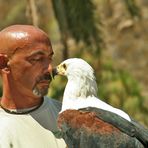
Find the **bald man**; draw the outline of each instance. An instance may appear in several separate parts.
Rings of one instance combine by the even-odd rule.
[[[51,61],[52,63],[53,50],[49,39],[46,33],[41,30],[40,29],[30,25],[14,25],[8,27],[4,29],[0,32],[0,73],[2,80],[3,87],[3,91],[0,103],[0,148],[50,148],[62,148],[66,147],[65,142],[61,139],[56,139],[51,131],[57,131],[56,120],[61,107],[60,103],[54,100],[45,97],[48,91],[49,85],[51,81],[50,73],[52,69]]]

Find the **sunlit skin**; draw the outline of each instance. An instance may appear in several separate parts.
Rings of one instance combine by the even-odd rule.
[[[32,26],[26,25],[14,25],[0,32],[0,38],[1,42],[0,49],[0,65],[2,62],[1,58],[6,59],[7,63],[2,65],[4,65],[1,69],[1,74],[3,86],[3,94],[1,100],[2,106],[8,109],[22,109],[37,106],[42,102],[43,96],[47,94],[50,82],[50,79],[45,78],[49,73],[53,69],[51,64],[52,60],[53,52],[50,41],[47,35],[39,29]],[[38,94],[34,93],[34,90],[38,90]]]

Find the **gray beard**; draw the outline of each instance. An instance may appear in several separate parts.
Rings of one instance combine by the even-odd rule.
[[[38,97],[42,97],[46,95],[47,95],[48,91],[48,88],[44,89],[39,89],[36,87],[34,87],[33,90],[33,94],[37,96]]]

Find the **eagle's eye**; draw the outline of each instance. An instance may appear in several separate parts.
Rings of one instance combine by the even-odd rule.
[[[66,71],[67,67],[66,64],[63,64],[63,67]]]

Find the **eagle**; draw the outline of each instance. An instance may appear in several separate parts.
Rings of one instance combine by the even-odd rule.
[[[71,58],[64,61],[56,67],[53,71],[54,75],[59,75],[66,76],[68,80],[64,92],[62,104],[62,108],[59,114],[58,119],[58,124],[59,130],[56,134],[56,136],[62,137],[66,143],[69,148],[144,148],[148,147],[148,130],[133,119],[129,115],[123,111],[112,106],[104,102],[98,98],[97,94],[97,90],[98,90],[93,68],[85,61],[79,58]]]

